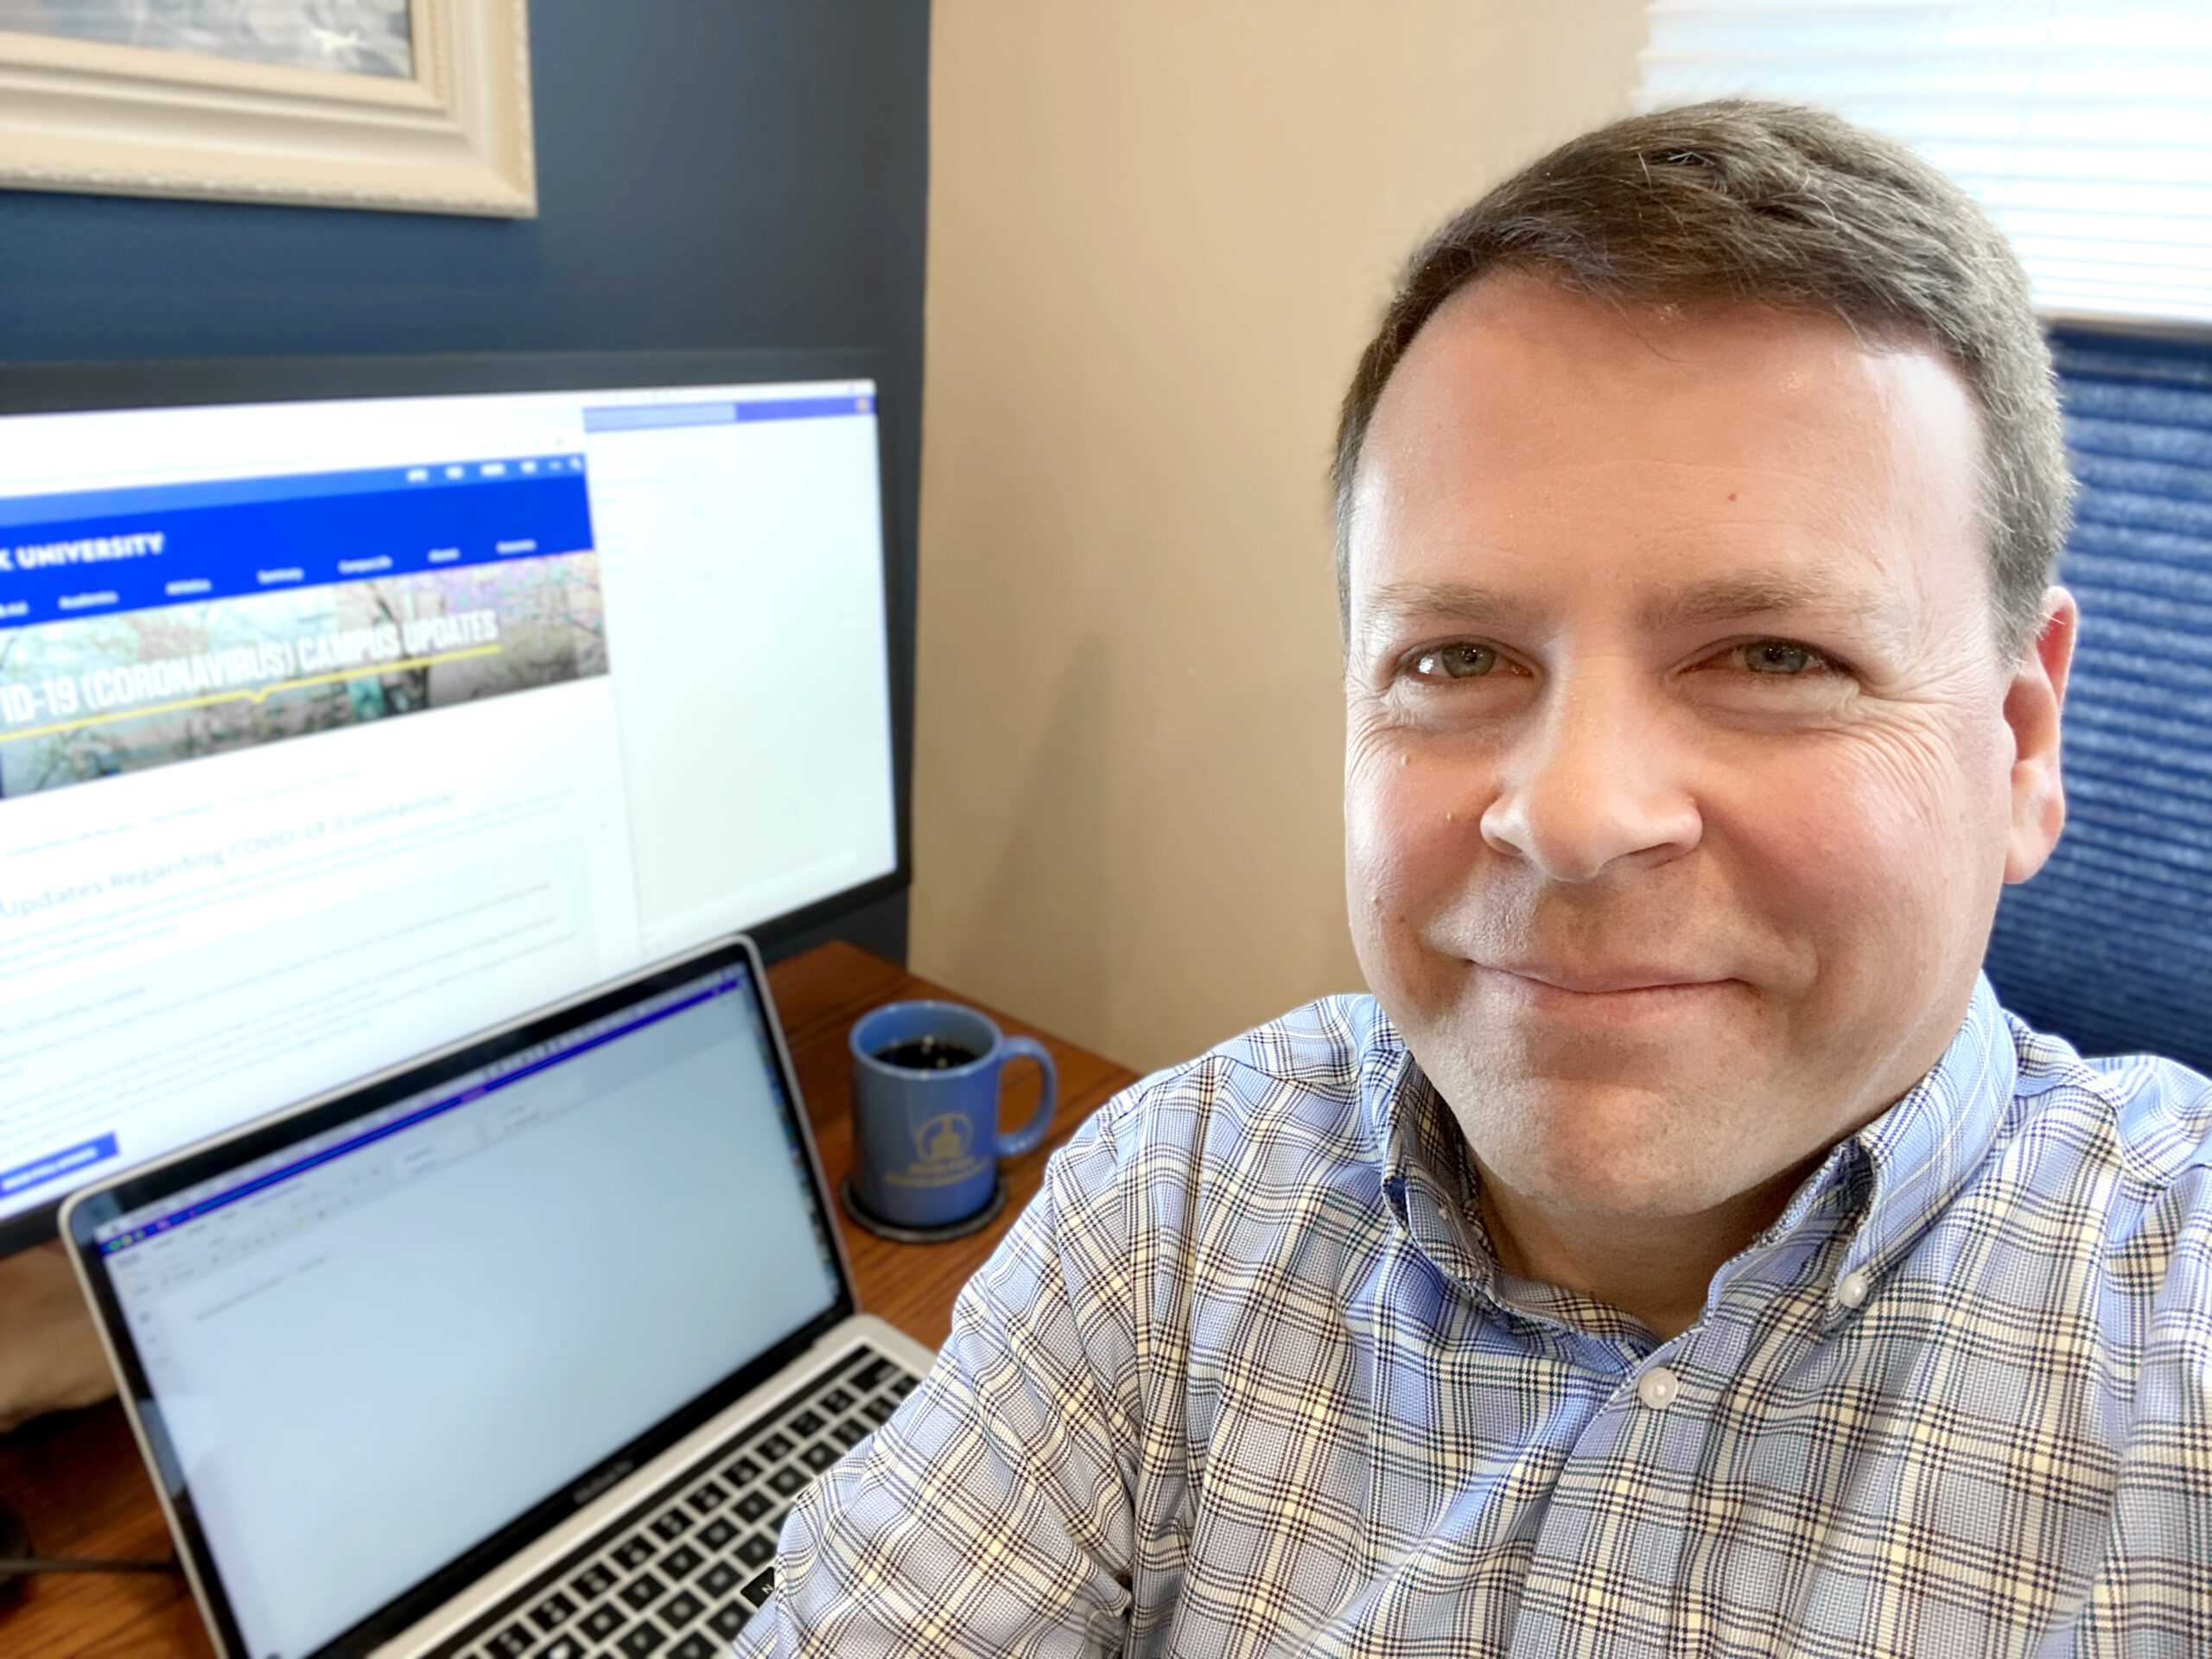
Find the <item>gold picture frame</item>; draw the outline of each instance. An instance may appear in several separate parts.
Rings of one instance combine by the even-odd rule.
[[[527,218],[537,214],[525,0],[408,0],[406,73],[347,72],[47,33],[0,29],[0,188]]]

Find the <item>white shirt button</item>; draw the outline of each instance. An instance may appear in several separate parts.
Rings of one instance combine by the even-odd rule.
[[[1637,1396],[1643,1405],[1653,1409],[1662,1409],[1671,1403],[1680,1391],[1679,1379],[1672,1371],[1662,1366],[1650,1369],[1642,1376],[1637,1385]]]
[[[1864,1270],[1854,1270],[1843,1277],[1836,1285],[1837,1300],[1847,1308],[1857,1309],[1866,1302],[1871,1292],[1871,1280]]]

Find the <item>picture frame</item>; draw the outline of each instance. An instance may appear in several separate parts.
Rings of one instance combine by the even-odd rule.
[[[363,73],[44,32],[0,29],[0,188],[521,218],[537,214],[525,0],[408,0],[401,62],[409,72]],[[301,28],[322,13],[313,0],[299,0]],[[27,16],[24,0],[0,15]],[[314,28],[313,36],[353,40]]]

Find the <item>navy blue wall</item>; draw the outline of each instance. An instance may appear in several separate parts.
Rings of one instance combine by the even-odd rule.
[[[926,0],[533,0],[530,11],[540,217],[516,221],[0,191],[0,363],[245,354],[861,346],[884,353],[887,481],[911,595],[919,444],[929,21]],[[839,929],[903,958],[904,896]]]

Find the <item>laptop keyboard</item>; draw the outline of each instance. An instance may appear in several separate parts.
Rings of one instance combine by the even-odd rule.
[[[694,1468],[648,1497],[462,1633],[432,1650],[431,1659],[709,1659],[728,1654],[733,1639],[772,1590],[776,1541],[791,1504],[813,1478],[891,1415],[918,1380],[889,1358],[863,1346]]]

